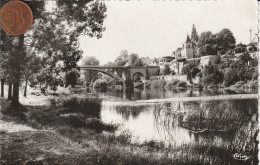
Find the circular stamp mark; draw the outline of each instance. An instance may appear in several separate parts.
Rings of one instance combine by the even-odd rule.
[[[10,1],[3,5],[1,9],[0,10],[0,25],[3,30],[8,33],[12,35],[19,35],[23,34],[31,27],[33,20],[33,15],[31,10],[29,6],[25,3],[21,1],[19,1],[13,0],[15,1]]]

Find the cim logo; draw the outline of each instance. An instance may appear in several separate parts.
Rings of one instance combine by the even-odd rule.
[[[244,155],[240,153],[241,154],[238,153],[236,153],[233,155],[234,159],[239,160],[244,160],[245,161],[249,159],[250,157],[251,156]]]

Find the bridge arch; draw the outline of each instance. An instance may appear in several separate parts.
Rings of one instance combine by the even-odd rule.
[[[90,70],[100,72],[105,74],[123,83],[124,87],[125,85],[125,80],[122,78],[114,74],[104,70],[92,68],[85,68],[82,70]]]
[[[131,77],[131,79],[133,79],[134,75],[139,74],[145,77],[146,79],[147,77],[147,68],[145,67],[135,67],[134,69],[134,67],[130,69]]]
[[[139,79],[143,82],[144,82],[146,78],[144,74],[140,72],[136,72],[132,74],[132,79],[134,82],[139,80],[137,79]]]

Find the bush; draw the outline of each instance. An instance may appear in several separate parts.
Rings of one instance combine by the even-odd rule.
[[[177,87],[187,88],[185,87],[187,87],[187,83],[183,81],[179,81],[177,85]]]
[[[165,87],[163,88],[167,89],[171,89],[176,88],[178,83],[179,83],[179,80],[173,80],[169,82],[165,85]]]
[[[165,84],[166,86],[166,81],[164,80],[156,80],[151,82],[151,87],[154,88],[164,88]]]
[[[195,83],[195,85],[194,83],[192,87],[195,88],[203,88],[203,85],[199,83]]]
[[[144,86],[143,82],[139,81],[138,82],[134,82],[134,88],[138,88],[142,89]]]
[[[239,88],[240,88],[244,86],[245,84],[245,82],[243,81],[239,81],[237,82],[233,85],[230,87]]]
[[[101,108],[101,99],[95,98],[81,98],[73,97],[68,99],[67,99],[63,101],[63,107],[67,108],[67,112],[76,113],[81,113],[85,115],[97,118],[100,118]]]
[[[98,88],[106,88],[107,86],[107,82],[104,80],[98,79],[94,82],[93,87]]]
[[[201,80],[202,83],[207,84],[216,84],[214,85],[221,84],[223,81],[224,77],[222,73],[218,71],[215,71],[217,72],[207,75],[205,75]]]
[[[254,89],[258,89],[258,81],[252,81],[249,83],[250,87],[250,88]]]
[[[106,82],[107,85],[113,85],[117,83],[117,81],[113,78],[109,76],[105,75],[104,74],[102,79]]]
[[[184,81],[176,80],[172,80],[172,81],[167,83],[164,87],[166,89],[183,88],[186,88],[187,87],[187,83]]]
[[[76,84],[77,82],[77,78],[78,79],[80,75],[78,71],[76,70],[72,70],[65,75],[66,87],[69,85],[71,85],[73,88]]]
[[[259,70],[255,69],[253,75],[252,73],[252,78],[250,79],[254,80],[257,80],[258,78],[258,71]]]
[[[250,89],[248,88],[253,89],[258,89],[258,81],[256,80],[252,81],[249,82],[249,83],[245,85],[245,88]]]
[[[167,65],[163,65],[165,66],[160,70],[160,75],[167,75],[171,73],[171,71],[170,66],[166,64]]]
[[[159,78],[157,77],[151,77],[150,80],[152,81],[159,80]]]
[[[150,80],[146,80],[144,83],[144,87],[146,88],[150,88],[151,86],[151,81]]]

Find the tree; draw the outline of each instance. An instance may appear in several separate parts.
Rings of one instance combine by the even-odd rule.
[[[227,52],[227,50],[232,49],[235,47],[236,40],[235,39],[232,32],[228,29],[224,29],[219,32],[220,33],[212,34],[212,33],[208,31],[206,32],[202,32],[199,38],[198,42],[197,47],[199,51],[198,53],[202,55],[217,55],[217,52],[221,52],[221,54],[223,54]]]
[[[217,41],[217,44],[219,48],[226,50],[231,49],[235,47],[236,40],[235,37],[234,37],[232,32],[228,29],[223,29],[218,33],[216,34],[217,38],[216,37]]]
[[[1,69],[4,73],[4,77],[8,77],[9,81],[9,88],[8,97],[10,100],[11,96],[12,87],[13,85],[13,92],[12,105],[18,105],[19,101],[18,99],[19,97],[19,92],[20,78],[22,73],[22,69],[21,66],[23,66],[22,62],[24,58],[26,55],[25,49],[24,38],[28,33],[18,36],[12,36],[7,34],[1,30],[1,51],[1,56],[4,57],[3,66]],[[34,19],[37,19],[40,13],[43,11],[44,7],[44,2],[39,2],[33,1],[35,2],[26,2],[31,8],[33,11]],[[1,4],[0,5],[4,4],[7,0],[2,0]]]
[[[128,63],[129,54],[128,56],[128,51],[127,50],[123,50],[119,53],[121,54],[116,58],[115,63],[116,66],[122,66],[126,65],[127,61]]]
[[[86,79],[87,83],[92,82],[96,81],[94,80],[98,78],[98,72],[96,71],[87,70],[84,73],[85,77],[85,81]],[[95,57],[91,56],[86,56],[83,60],[82,66],[83,64],[83,66],[90,65],[99,65],[99,59],[98,61]]]
[[[73,87],[76,85],[77,81],[77,80],[80,76],[79,71],[75,69],[74,69],[70,71],[65,75],[66,82],[66,86],[71,85]]]
[[[27,54],[26,58],[23,59],[27,61],[28,62],[24,62],[23,66],[22,64],[22,69],[25,81],[24,96],[25,98],[27,94],[27,87],[28,81],[34,81],[37,73],[41,70],[43,66],[42,67],[41,58],[37,56],[34,52],[30,52],[32,53],[27,53]]]
[[[131,54],[128,58],[128,65],[131,66],[143,66],[143,64],[141,58],[136,54]]]
[[[194,24],[193,25],[191,35],[191,41],[195,43],[197,43],[199,38],[198,39],[198,35]]]
[[[90,56],[86,56],[83,60],[83,66],[91,65],[91,66],[95,65],[99,65],[99,60],[96,59],[96,57]]]
[[[22,38],[20,37],[13,36],[6,34],[1,28],[1,40],[2,38],[1,46],[1,50],[2,50],[0,55],[1,57],[1,73],[3,77],[9,80],[9,88],[12,88],[12,84],[14,84],[14,91],[13,89],[14,100],[11,105],[17,104],[19,91],[19,81],[21,73],[20,65],[24,62],[22,57],[20,58],[24,51],[23,50],[23,45],[20,44],[21,40],[18,40]],[[10,92],[8,94],[8,98],[11,99]],[[9,91],[13,91],[11,90],[9,89]]]
[[[187,78],[190,82],[191,84],[192,82],[192,78],[193,78],[200,72],[200,68],[199,70],[198,66],[200,62],[200,60],[191,60],[193,61],[189,61],[183,66],[183,70],[182,70],[184,74],[187,74]]]
[[[82,57],[82,52],[79,48],[78,36],[85,35],[92,37],[102,38],[102,33],[105,29],[103,22],[106,17],[106,7],[104,3],[96,1],[95,2],[87,1],[69,1],[57,0],[56,2],[57,8],[52,12],[44,11],[44,2],[28,2],[28,5],[33,9],[34,23],[29,31],[23,35],[19,36],[19,44],[16,49],[19,53],[10,53],[10,59],[15,57],[15,60],[8,60],[7,63],[14,61],[14,65],[8,65],[10,69],[13,66],[10,72],[14,75],[13,85],[14,83],[12,103],[17,104],[19,96],[19,84],[22,71],[21,64],[22,58],[26,56],[27,54],[26,50],[32,50],[42,55],[42,59],[45,64],[45,66],[40,73],[47,79],[44,82],[46,86],[50,86],[54,89],[56,89],[58,85],[62,83],[61,76],[77,66],[77,61]],[[64,65],[63,67],[56,67],[56,63],[62,61]],[[1,42],[1,47],[4,47],[5,43]],[[7,40],[3,40],[1,41],[10,42]]]
[[[171,73],[171,71],[170,66],[166,64],[167,65],[163,65],[165,66],[161,69],[160,73],[161,72],[160,74],[163,75],[167,75]]]
[[[129,55],[128,56],[128,51],[126,50],[121,50],[120,54],[116,59],[115,61],[122,60],[126,60],[127,59]]]
[[[215,44],[216,44],[215,40],[214,39],[214,35],[209,31],[205,31],[207,32],[202,32],[200,35],[197,45],[198,50],[199,50],[198,54],[203,55],[207,55],[212,52],[208,52],[209,49]]]
[[[151,61],[152,60],[148,57],[141,57],[141,62],[142,60],[143,65],[148,65]]]

